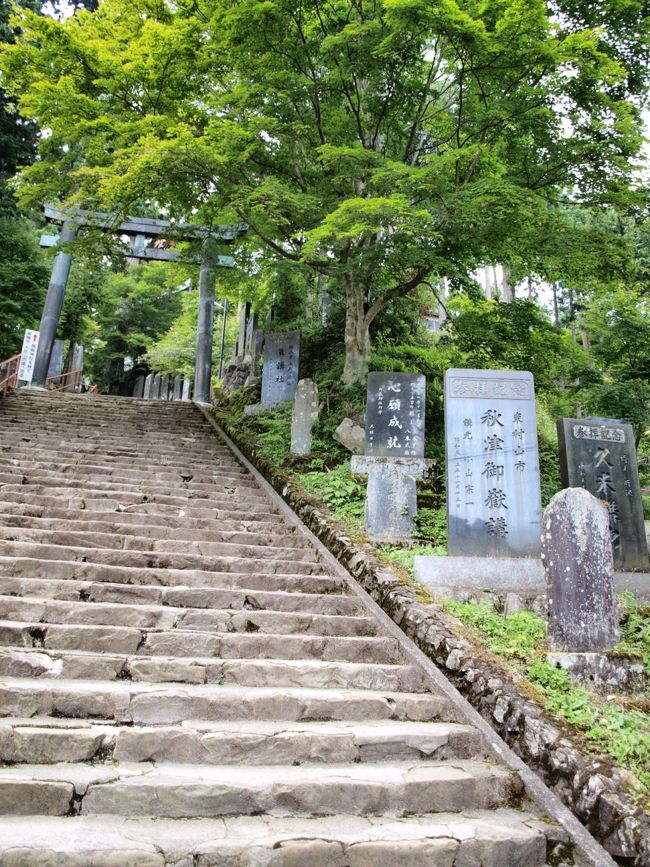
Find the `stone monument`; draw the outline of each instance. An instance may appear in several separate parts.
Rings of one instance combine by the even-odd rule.
[[[286,401],[294,399],[298,380],[300,347],[300,331],[266,334],[264,346],[264,360],[262,374],[262,388],[261,401],[262,407],[270,407]]]
[[[56,338],[53,343],[49,366],[47,372],[47,379],[58,378],[61,376],[63,367],[64,345],[64,341]]]
[[[183,401],[190,401],[191,397],[192,385],[192,381],[187,377],[183,379],[181,399]]]
[[[133,398],[142,398],[144,394],[145,383],[145,379],[144,375],[139,375],[136,379],[133,388]]]
[[[161,373],[155,373],[153,379],[150,397],[154,400],[160,399],[161,383]]]
[[[615,564],[618,570],[648,570],[649,561],[633,429],[632,425],[611,419],[565,419],[558,420],[558,434],[562,483],[568,487],[582,487],[606,504]]]
[[[391,373],[371,373],[368,378],[365,456],[352,455],[351,468],[353,473],[368,476],[365,511],[366,530],[370,539],[380,542],[393,542],[410,541],[415,530],[414,517],[417,510],[416,480],[423,477],[434,462],[424,460],[425,376],[417,374]]]
[[[176,375],[173,380],[173,385],[172,400],[176,401],[180,400],[181,396],[182,382],[180,375]]]
[[[149,373],[145,379],[144,385],[143,398],[148,400],[152,398],[152,390],[154,375],[153,373]]]
[[[608,510],[604,504],[582,488],[568,488],[556,494],[545,511],[542,523],[542,555],[549,597],[549,619],[548,636],[549,646],[554,650],[585,651],[609,650],[619,641],[618,624]]]
[[[445,426],[448,514],[448,551],[450,555],[518,557],[538,557],[540,549],[541,497],[533,378],[530,372],[466,369],[449,369],[445,375]]]
[[[318,389],[316,384],[310,379],[304,379],[299,381],[297,385],[292,418],[291,433],[291,445],[290,452],[294,455],[307,455],[311,453],[312,427],[318,416],[319,408]]]

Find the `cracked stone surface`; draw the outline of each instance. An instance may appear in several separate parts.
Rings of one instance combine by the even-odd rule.
[[[5,867],[258,867],[368,867],[396,865],[452,867],[545,867],[548,839],[558,840],[521,799],[518,778],[490,758],[480,735],[427,680],[339,575],[331,574],[319,553],[241,466],[192,405],[180,403],[24,392],[0,403],[0,863]]]

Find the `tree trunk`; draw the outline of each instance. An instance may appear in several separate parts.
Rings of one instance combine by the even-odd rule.
[[[366,315],[365,304],[365,293],[363,287],[355,282],[352,277],[346,277],[344,281],[346,292],[345,354],[345,364],[341,380],[346,386],[366,382],[369,367],[370,349],[369,322]]]

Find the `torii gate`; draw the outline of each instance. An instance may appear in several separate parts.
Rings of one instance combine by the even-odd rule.
[[[202,239],[202,251],[200,259],[199,295],[194,392],[194,400],[209,403],[214,317],[216,267],[234,267],[233,257],[217,255],[216,242],[231,244],[249,229],[246,224],[221,225],[211,227],[146,218],[127,218],[119,223],[108,213],[76,209],[63,210],[51,205],[44,205],[47,221],[62,224],[59,242],[64,243],[73,239],[80,227],[92,227],[111,234],[131,236],[133,242],[129,249],[121,251],[124,256],[141,260],[179,260],[180,254],[173,250],[147,246],[147,241],[156,238],[170,238],[183,240]],[[65,295],[72,259],[71,255],[62,251],[55,257],[40,325],[40,336],[32,382],[33,387],[44,387],[57,328]]]

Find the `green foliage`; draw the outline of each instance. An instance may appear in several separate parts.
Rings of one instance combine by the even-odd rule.
[[[528,661],[536,651],[540,651],[544,645],[546,630],[545,622],[539,616],[527,611],[518,612],[508,617],[504,617],[495,612],[491,605],[474,602],[463,603],[450,601],[445,604],[449,611],[467,624],[479,629],[486,634],[488,646],[492,651],[509,659]]]
[[[49,269],[44,255],[39,248],[35,230],[27,220],[16,217],[0,217],[0,360],[21,352],[24,328],[38,328],[39,320],[48,280]]]
[[[254,437],[258,453],[280,467],[284,466],[290,450],[291,440],[291,405],[282,405],[276,408],[248,417],[241,417],[240,421]]]
[[[363,517],[365,501],[366,485],[350,474],[349,464],[345,463],[327,472],[309,472],[301,477],[301,482],[307,491],[318,496],[332,511],[341,520],[357,519],[356,526],[361,527],[359,519]]]
[[[545,622],[538,616],[529,612],[519,612],[508,617],[497,614],[489,604],[450,602],[444,604],[450,612],[477,631],[480,638],[492,651],[511,661],[544,695],[547,710],[560,716],[584,734],[591,744],[607,753],[623,766],[632,770],[645,788],[642,798],[647,799],[650,788],[650,716],[645,712],[620,705],[612,701],[603,702],[586,689],[574,685],[565,670],[555,667],[546,661]],[[647,667],[650,656],[650,620],[647,609],[639,609],[630,593],[622,597],[625,609],[621,625],[623,638],[619,649],[643,654]]]
[[[439,548],[446,550],[447,536],[447,522],[446,507],[433,508],[425,507],[419,507],[414,519],[416,529],[415,538],[421,540]]]

